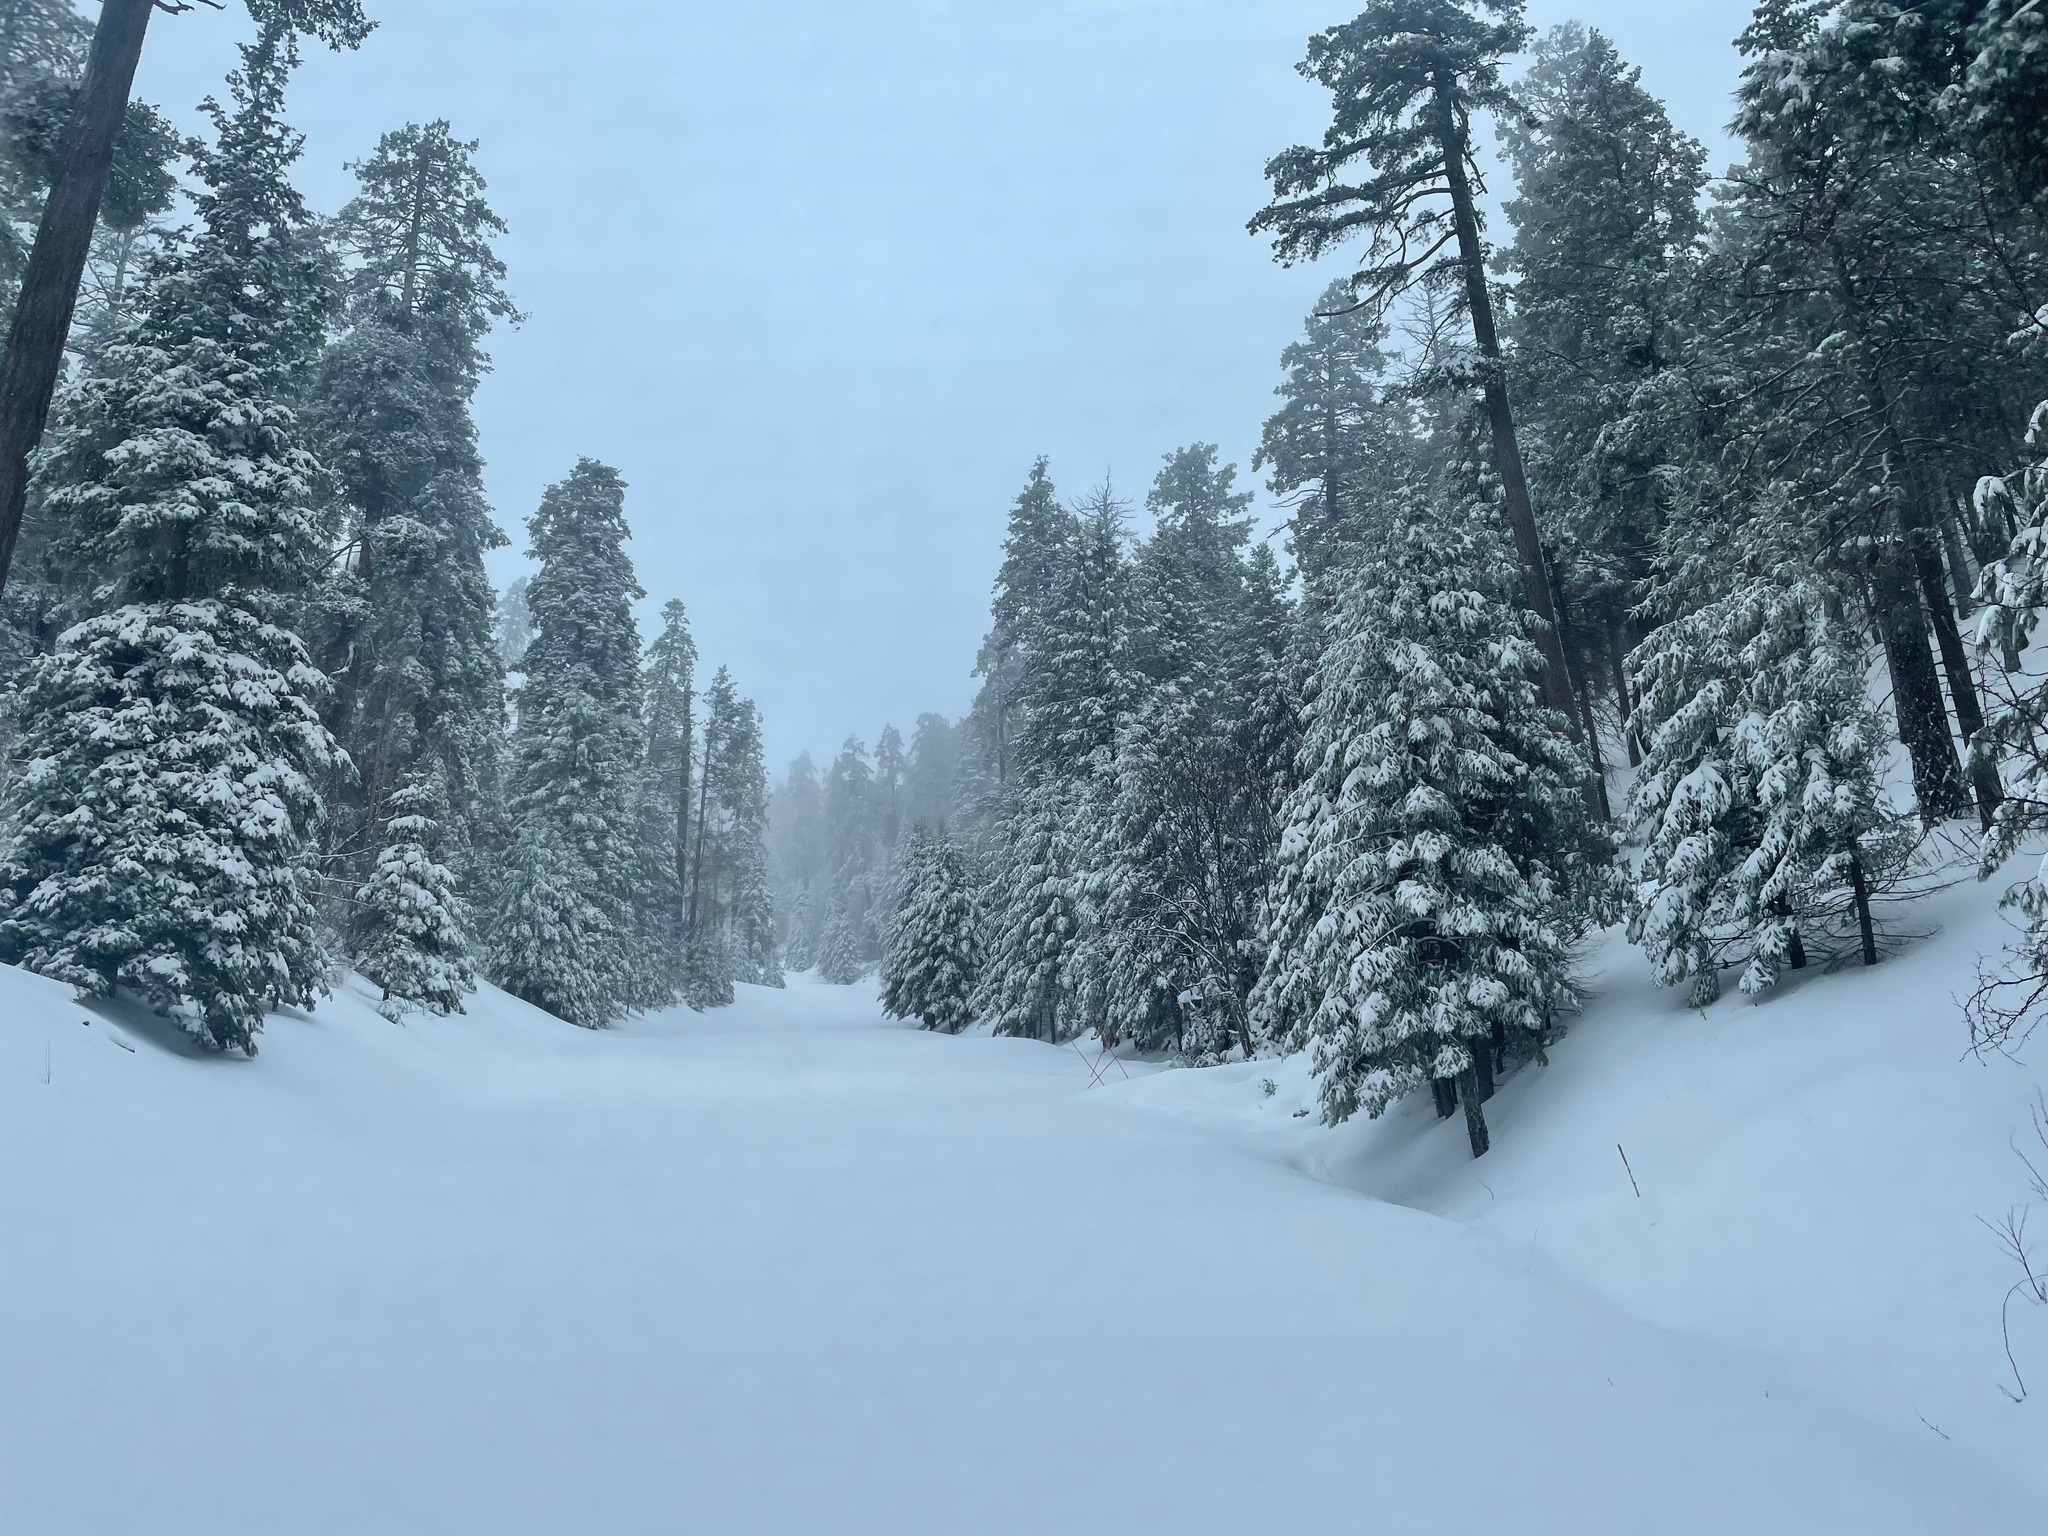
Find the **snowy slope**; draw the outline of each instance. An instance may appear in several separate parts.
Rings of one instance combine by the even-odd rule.
[[[1475,1169],[1450,1155],[1448,1128],[1404,1112],[1377,1126],[1311,1131],[1290,1064],[1148,1074],[1095,1089],[1078,1053],[1026,1042],[935,1037],[883,1023],[868,992],[798,984],[701,1018],[680,1012],[589,1035],[490,992],[462,1019],[389,1026],[357,995],[273,1019],[254,1062],[178,1055],[148,1021],[81,1006],[45,980],[0,970],[0,1527],[8,1536],[389,1533],[1514,1531],[1876,1533],[2038,1529],[2048,1495],[2038,1468],[2001,1460],[1983,1332],[1999,1267],[1971,1217],[2018,1192],[2005,1141],[2023,1097],[2020,1078],[1957,1064],[1953,1016],[1917,1016],[1956,932],[1872,976],[1829,978],[1762,1010],[1723,1004],[1705,1024],[1635,985],[1621,956],[1606,997],[1544,1072],[1523,1074],[1496,1100],[1496,1152]],[[1614,1139],[1627,1143],[1645,1195],[1615,1194]],[[1950,1440],[1898,1411],[1908,1385]],[[1910,1278],[1853,1274],[1863,1264],[1908,1266]]]

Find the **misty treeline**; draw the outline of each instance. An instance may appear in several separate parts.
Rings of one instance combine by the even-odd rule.
[[[5,828],[0,850],[0,956],[102,995],[122,989],[175,1018],[202,1044],[251,1050],[266,1009],[310,1002],[353,967],[391,1016],[456,1011],[480,976],[585,1027],[682,996],[700,1006],[729,999],[736,979],[778,984],[764,843],[767,786],[758,713],[722,668],[705,684],[681,605],[670,602],[650,645],[636,631],[623,481],[613,468],[585,458],[549,489],[525,526],[537,570],[500,604],[484,556],[507,542],[486,499],[472,407],[492,326],[519,320],[493,243],[503,234],[468,144],[441,122],[396,128],[354,167],[356,195],[331,218],[310,211],[289,179],[301,144],[283,115],[305,6],[265,3],[199,139],[188,140],[139,103],[126,120],[5,603]],[[18,284],[90,34],[66,0],[0,1],[0,279]]]
[[[1192,1058],[1308,1050],[1330,1123],[1424,1088],[1487,1149],[1483,1104],[1512,1060],[1541,1057],[1576,1002],[1576,962],[1594,928],[1621,920],[1663,980],[1708,1003],[1731,970],[1752,996],[1816,958],[1875,964],[1882,950],[1872,899],[1905,879],[1934,827],[1982,828],[1985,877],[2048,818],[2048,695],[2023,656],[2047,597],[2048,415],[2048,41],[2048,12],[1999,0],[1765,0],[1740,38],[1739,161],[1720,177],[1603,35],[1570,25],[1535,38],[1517,0],[1378,0],[1312,41],[1300,71],[1330,95],[1327,134],[1270,160],[1271,202],[1250,221],[1282,260],[1342,263],[1292,347],[1253,466],[1287,510],[1284,569],[1253,530],[1249,498],[1206,443],[1172,452],[1137,509],[1106,487],[1062,498],[1039,462],[1012,509],[973,710],[952,737],[921,727],[955,767],[945,813],[868,799],[925,828],[868,841],[794,816],[820,799],[803,764],[777,804],[778,879],[815,949],[820,912],[846,926],[898,1015],[1062,1042],[1082,1034]],[[2024,1028],[2048,977],[2048,893],[2027,878],[2010,895],[2025,933],[2008,968],[1986,974],[1973,1010],[1981,1042]],[[831,775],[871,798],[876,779],[852,743]],[[903,850],[879,925],[876,871],[890,843]]]

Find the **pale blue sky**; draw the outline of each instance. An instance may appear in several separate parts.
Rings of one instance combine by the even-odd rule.
[[[964,710],[1008,504],[1038,452],[1071,494],[1105,475],[1140,500],[1161,455],[1187,440],[1213,440],[1246,469],[1286,345],[1319,287],[1340,269],[1282,271],[1242,226],[1261,201],[1266,156],[1319,129],[1325,97],[1291,71],[1308,33],[1349,16],[1346,0],[723,0],[366,0],[381,26],[360,55],[310,57],[291,107],[309,142],[300,184],[328,211],[348,194],[344,165],[397,123],[443,117],[481,145],[516,297],[532,318],[491,342],[497,367],[477,403],[491,494],[515,546],[496,562],[500,584],[520,570],[524,517],[580,453],[614,462],[629,480],[635,559],[650,602],[683,598],[708,661],[726,663],[765,712],[772,768],[928,709]],[[1743,0],[1533,0],[1531,20],[1599,25],[1722,163]],[[184,120],[230,65],[240,9],[155,18],[138,91]]]

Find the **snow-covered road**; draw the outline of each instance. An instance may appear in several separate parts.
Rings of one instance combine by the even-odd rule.
[[[1078,1055],[1027,1042],[939,1038],[881,1023],[869,994],[800,984],[703,1018],[680,1013],[589,1036],[489,994],[464,1018],[394,1030],[350,997],[272,1022],[257,1062],[184,1059],[43,981],[0,971],[0,1530],[11,1536],[522,1536],[526,1533],[1105,1532],[1919,1533],[2035,1530],[2041,1513],[1957,1447],[1803,1394],[1779,1364],[1634,1321],[1537,1254],[1462,1225],[1315,1181],[1227,1136],[1094,1090]]]

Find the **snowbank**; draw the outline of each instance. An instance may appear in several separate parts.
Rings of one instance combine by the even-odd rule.
[[[0,1525],[10,1536],[634,1532],[1231,1532],[1338,1529],[1609,1533],[2010,1531],[2041,1524],[2040,1410],[1998,1399],[1997,1250],[1975,1221],[2024,1191],[2005,1138],[2024,1120],[2025,1073],[1966,1062],[1946,990],[1986,921],[1983,892],[1945,897],[1952,930],[1871,974],[1817,979],[1762,1007],[1723,1002],[1704,1021],[1647,990],[1626,954],[1609,955],[1604,995],[1547,1068],[1517,1075],[1492,1106],[1497,1150],[1476,1166],[1423,1108],[1331,1132],[1294,1117],[1307,1088],[1296,1064],[1144,1074],[1097,1089],[1079,1053],[1022,1041],[935,1037],[883,1022],[870,991],[798,983],[703,1017],[673,1012],[591,1035],[488,991],[463,1018],[390,1026],[355,992],[270,1022],[256,1061],[184,1055],[151,1020],[74,1002],[62,986],[0,970]],[[1644,1193],[1631,1195],[1613,1142],[1624,1143]]]

